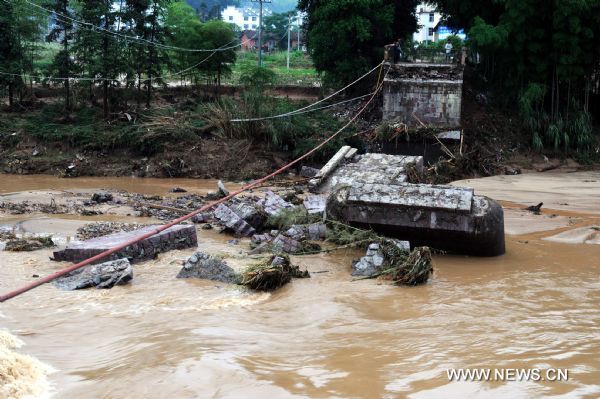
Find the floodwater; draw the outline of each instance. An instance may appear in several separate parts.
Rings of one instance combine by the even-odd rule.
[[[255,293],[213,282],[175,279],[181,261],[191,254],[192,250],[170,252],[151,262],[136,265],[133,284],[106,291],[94,290],[63,292],[48,284],[0,305],[0,368],[0,396],[75,398],[442,398],[460,397],[489,398],[599,398],[600,390],[600,246],[591,244],[567,244],[543,239],[570,228],[599,224],[598,214],[587,208],[593,199],[578,198],[587,207],[579,216],[576,206],[569,209],[570,224],[557,226],[544,224],[534,233],[507,236],[507,255],[495,258],[473,258],[451,255],[435,255],[435,276],[422,287],[395,287],[377,280],[350,281],[350,263],[363,251],[345,250],[330,254],[294,257],[293,262],[313,272],[311,278],[296,280],[275,293]],[[48,261],[50,250],[30,253],[0,252],[0,290],[4,292],[32,280],[32,274],[45,275],[62,266]],[[530,369],[568,369],[568,381],[492,381],[450,382],[445,371],[453,368]],[[199,229],[200,249],[223,256],[235,266],[247,261],[243,251],[248,246],[226,244],[229,237]],[[520,199],[513,190],[504,197],[513,214]],[[61,189],[59,180],[39,189]],[[569,181],[570,175],[555,175],[555,179]],[[0,176],[0,187],[13,177]],[[552,219],[551,209],[539,218]],[[23,190],[11,183],[11,192]],[[75,188],[78,179],[67,181]]]
[[[204,195],[210,191],[216,191],[218,180],[210,179],[166,178],[110,177],[95,177],[63,178],[45,175],[0,175],[0,194],[28,191],[51,190],[61,191],[65,190],[86,191],[105,188],[128,191],[146,195],[170,195],[169,190],[175,187],[185,188],[190,193]],[[234,183],[225,183],[226,188],[230,189],[241,188],[241,185]],[[170,194],[174,196],[183,194]]]

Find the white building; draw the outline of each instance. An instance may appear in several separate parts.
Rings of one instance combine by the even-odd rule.
[[[418,26],[417,31],[413,35],[413,40],[417,42],[431,41],[435,41],[435,31],[437,26],[441,19],[441,14],[436,11],[435,7],[426,3],[422,2],[417,7],[416,13]]]
[[[259,20],[259,12],[251,7],[238,8],[233,6],[229,6],[222,11],[222,20],[228,23],[232,23],[238,26],[239,30],[254,30],[258,28]],[[266,16],[271,15],[271,11],[266,8],[263,11],[263,18]]]
[[[248,7],[240,8],[233,6],[229,6],[221,12],[223,21],[237,25],[240,30],[255,30],[258,28],[259,18],[259,12],[258,7]],[[296,15],[291,18],[291,30],[297,30],[299,25],[303,24],[305,13],[298,12]],[[263,18],[272,14],[271,8],[265,7],[263,10]]]

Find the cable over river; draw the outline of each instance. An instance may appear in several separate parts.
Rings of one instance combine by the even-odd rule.
[[[533,397],[596,398],[600,396],[600,245],[594,244],[593,227],[600,225],[600,172],[506,176],[458,182],[501,201],[505,209],[507,254],[496,258],[474,258],[452,255],[435,255],[435,274],[425,286],[397,287],[380,280],[350,281],[351,260],[365,254],[363,250],[346,249],[331,253],[291,258],[293,263],[309,270],[312,278],[296,280],[274,293],[256,293],[210,281],[175,278],[181,264],[194,250],[170,251],[154,260],[135,265],[132,284],[107,290],[60,291],[50,283],[0,305],[0,397],[111,398],[368,398]],[[158,184],[142,179],[57,179],[47,176],[20,177],[0,175],[0,202],[8,198],[23,200],[44,198],[44,192],[79,191],[103,187],[165,195],[169,187],[182,186],[192,192],[203,192],[215,182],[198,180],[165,180]],[[25,232],[48,232],[66,241],[74,235],[76,228],[89,221],[121,219],[149,224],[149,218],[137,218],[117,209],[94,217],[36,214],[0,215],[0,226],[13,227]],[[0,291],[4,292],[65,266],[48,260],[52,249],[29,252],[0,252]],[[568,381],[449,381],[446,369],[568,369]],[[228,244],[229,236],[198,228],[199,249],[225,257],[230,264],[245,264],[242,245]],[[544,201],[543,215],[533,215],[520,208]],[[589,235],[576,233],[591,228]]]

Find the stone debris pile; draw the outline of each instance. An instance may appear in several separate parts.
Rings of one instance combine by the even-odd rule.
[[[226,283],[236,284],[240,282],[240,277],[227,263],[220,259],[209,255],[201,251],[197,251],[187,259],[179,273],[177,274],[177,278],[192,278],[205,279],[214,281],[218,281]]]
[[[117,285],[121,285],[128,284],[133,278],[133,269],[128,259],[124,258],[106,262],[96,265],[87,266],[83,268],[74,271],[67,275],[58,278],[54,280],[54,285],[63,290],[74,290],[95,287],[101,289],[109,289]]]

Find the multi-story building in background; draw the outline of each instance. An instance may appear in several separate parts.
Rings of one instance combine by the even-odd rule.
[[[434,41],[436,28],[441,19],[441,14],[436,10],[435,6],[422,2],[417,7],[416,13],[418,26],[417,31],[413,35],[413,40],[417,42]]]
[[[455,32],[443,25],[442,15],[436,10],[435,6],[424,2],[422,2],[417,6],[416,13],[418,26],[417,31],[413,35],[413,40],[416,42],[435,41],[444,40],[448,37],[455,34],[464,40],[466,36],[462,30]]]

